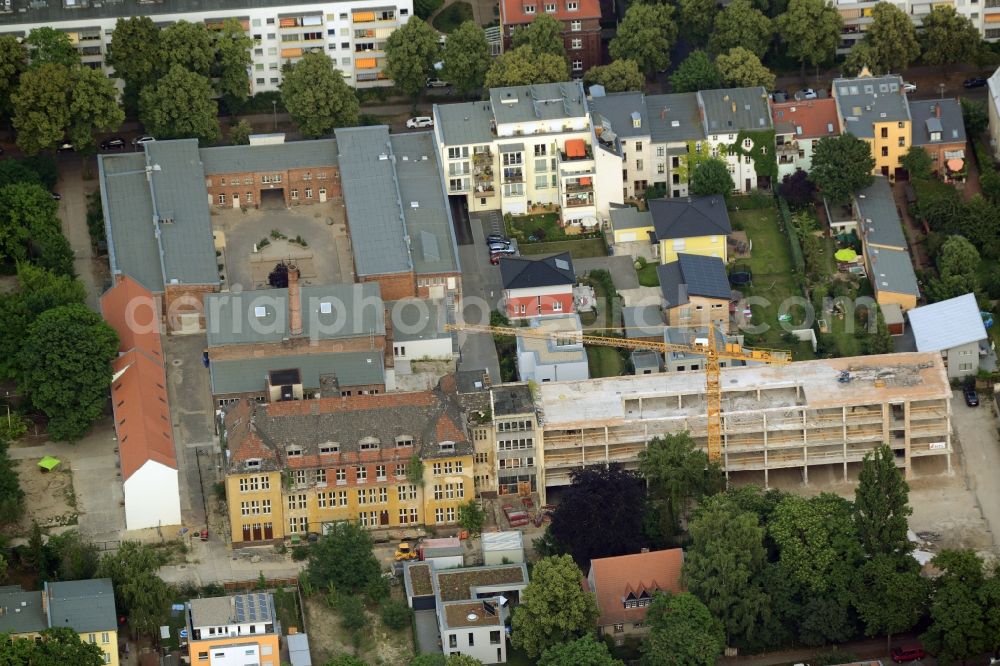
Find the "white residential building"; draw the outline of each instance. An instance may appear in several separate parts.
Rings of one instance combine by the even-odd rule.
[[[762,87],[698,91],[697,95],[699,112],[708,145],[708,151],[712,157],[719,157],[726,161],[735,186],[735,191],[748,193],[760,187],[768,187],[771,183],[763,182],[766,176],[758,177],[753,157],[748,153],[755,149],[755,140],[744,134],[765,131],[773,129],[768,92]],[[771,145],[767,150],[774,150]]]
[[[929,0],[904,0],[893,3],[911,18],[914,24],[919,28],[923,19],[935,6],[951,6],[961,15],[969,19],[987,41],[994,41],[1000,37],[1000,3],[996,0],[986,0],[982,4],[977,0],[959,0],[955,2],[933,2]],[[876,0],[859,1],[855,0],[835,0],[831,3],[838,11],[843,19],[840,42],[837,48],[838,55],[843,55],[849,52],[852,46],[863,39],[873,20],[872,12],[877,3]]]
[[[105,62],[117,19],[148,15],[157,25],[164,27],[180,20],[204,24],[217,30],[227,18],[237,18],[255,41],[250,74],[251,93],[278,90],[282,67],[299,59],[305,52],[317,50],[328,53],[350,86],[361,87],[390,84],[384,73],[385,58],[384,45],[389,35],[407,20],[414,10],[412,0],[392,0],[388,3],[377,0],[324,1],[316,2],[269,0],[220,0],[214,3],[193,5],[172,0],[140,0],[126,3],[113,0],[6,0],[0,3],[0,33],[24,37],[34,28],[49,27],[67,33],[80,52],[84,66],[103,69],[113,78],[113,71]]]
[[[589,370],[587,353],[579,337],[582,332],[582,325],[578,314],[569,314],[532,319],[531,328],[547,334],[551,334],[552,338],[532,338],[518,335],[516,343],[518,372],[521,381],[533,381],[539,383],[558,381],[585,380],[589,378]],[[565,338],[558,337],[565,332]]]

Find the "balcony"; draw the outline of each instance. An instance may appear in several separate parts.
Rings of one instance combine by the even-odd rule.
[[[561,161],[566,162],[593,160],[593,154],[592,147],[588,145],[585,145],[583,151],[576,153],[569,153],[566,151],[559,151],[559,154]]]
[[[480,167],[492,166],[493,162],[493,154],[488,150],[486,151],[474,152],[473,159],[475,166]]]
[[[503,183],[524,183],[523,171],[520,169],[509,169],[505,168],[503,171]]]
[[[475,196],[482,197],[493,197],[496,193],[494,186],[491,184],[488,185],[484,184],[477,184],[474,192]]]
[[[591,193],[595,190],[591,179],[581,179],[581,181],[575,182],[566,182],[563,188],[565,193]]]
[[[594,199],[592,194],[579,194],[566,197],[564,204],[564,207],[569,208],[574,208],[592,206],[594,205]]]

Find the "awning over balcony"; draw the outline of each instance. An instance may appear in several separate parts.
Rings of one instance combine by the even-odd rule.
[[[358,58],[355,63],[355,67],[358,69],[373,69],[377,67],[377,62],[375,58]]]
[[[375,12],[369,11],[365,11],[361,12],[355,12],[351,15],[354,22],[368,22],[375,21]]]
[[[281,50],[281,56],[287,58],[298,57],[302,56],[303,52],[303,48],[287,48]]]
[[[583,139],[573,139],[566,141],[565,150],[567,158],[581,158],[586,157],[586,145]]]
[[[514,143],[510,144],[501,144],[498,149],[500,153],[508,153],[523,152],[525,148],[523,143]]]
[[[279,22],[279,27],[286,28],[293,27],[297,27],[297,18],[282,18]]]
[[[1000,23],[1000,14],[985,14],[983,18],[985,23]]]

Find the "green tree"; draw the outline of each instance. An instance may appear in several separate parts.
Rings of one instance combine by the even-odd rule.
[[[908,518],[912,513],[908,500],[909,486],[896,466],[895,455],[888,445],[882,444],[866,454],[863,459],[853,505],[854,518],[859,540],[866,555],[870,557],[879,554],[905,556],[913,549],[907,535]]]
[[[978,291],[980,286],[976,270],[980,261],[979,252],[971,242],[962,236],[950,236],[942,245],[940,253],[935,259],[940,277],[931,280],[928,286],[929,297],[935,302]]]
[[[406,603],[400,600],[390,599],[381,604],[380,615],[383,625],[394,631],[399,631],[409,627],[411,623],[412,612]]]
[[[237,124],[231,127],[229,134],[230,143],[234,145],[248,145],[250,141],[250,137],[253,133],[253,129],[249,122],[242,118]]]
[[[691,52],[685,60],[681,62],[669,79],[672,93],[696,92],[702,90],[716,89],[721,87],[722,79],[718,69],[706,52],[702,50],[696,50]]]
[[[19,482],[19,476],[16,463],[9,458],[8,451],[8,443],[0,439],[0,527],[18,522],[23,512],[24,504],[24,494]]]
[[[686,515],[692,502],[722,489],[724,485],[721,469],[717,463],[710,463],[706,453],[697,447],[687,432],[653,438],[645,449],[639,453],[639,471],[646,480],[651,507],[655,510],[659,519],[659,531],[663,537],[669,539],[679,532],[681,519]]]
[[[369,666],[365,661],[355,656],[346,654],[342,654],[330,659],[325,664],[325,666]]]
[[[248,72],[252,64],[251,51],[255,42],[245,31],[237,18],[229,18],[224,21],[222,27],[214,36],[217,63],[215,68],[218,78],[217,89],[231,115],[239,112],[243,107],[249,95],[250,82]]]
[[[413,17],[401,27],[396,29],[389,37],[385,45],[386,61],[385,75],[391,78],[399,89],[416,99],[424,88],[428,74],[436,61],[440,59],[441,49],[438,40],[438,33],[429,25],[417,17]]]
[[[640,69],[648,77],[658,71],[666,70],[670,65],[669,52],[677,38],[677,27],[673,19],[674,7],[667,4],[654,4],[632,3],[628,8],[609,46],[609,52],[613,60],[629,59],[635,61]]]
[[[721,54],[735,47],[742,47],[760,57],[764,56],[770,45],[774,29],[769,18],[759,10],[753,7],[749,0],[734,0],[716,16],[713,32],[709,40],[708,48],[712,53]]]
[[[931,178],[933,164],[930,157],[924,149],[920,146],[911,146],[907,152],[900,160],[902,166],[906,169],[911,179],[918,180]]]
[[[686,37],[693,44],[701,46],[706,44],[712,31],[717,14],[719,5],[715,0],[680,0],[679,4],[680,10],[680,23]]]
[[[100,563],[100,556],[97,546],[81,538],[79,532],[72,530],[63,533],[50,535],[46,546],[49,551],[54,571],[59,581],[65,581],[84,580],[94,578]]]
[[[524,46],[506,52],[494,60],[485,77],[484,86],[488,88],[558,82],[569,80],[569,70],[565,58],[548,54],[537,55],[530,47]]]
[[[926,64],[943,66],[974,61],[983,40],[978,29],[969,18],[957,12],[953,6],[933,6],[931,11],[921,19],[922,28],[919,39],[922,47],[922,59]]]
[[[996,642],[996,637],[985,634],[987,627],[981,592],[986,582],[982,562],[976,553],[967,550],[943,550],[931,561],[943,574],[934,581],[934,589],[930,610],[931,624],[920,638],[928,650],[934,654],[939,663],[963,662],[981,654]]]
[[[609,65],[591,67],[584,75],[584,82],[588,87],[596,84],[604,87],[606,91],[610,93],[632,91],[642,91],[645,83],[645,79],[636,62],[632,60],[613,60]]]
[[[149,132],[160,139],[196,138],[203,143],[212,143],[220,137],[217,104],[214,99],[211,83],[206,77],[174,64],[166,75],[142,90],[139,100],[139,112],[140,120]]]
[[[591,634],[587,634],[573,641],[555,644],[543,651],[537,663],[539,666],[624,666],[621,661],[611,656],[606,643],[597,641]]]
[[[107,63],[114,68],[116,76],[124,81],[123,103],[130,112],[135,112],[138,107],[138,100],[141,89],[153,80],[163,65],[160,56],[160,30],[149,16],[121,18],[116,22],[107,56]]]
[[[715,666],[725,647],[725,635],[721,624],[698,598],[689,593],[670,595],[657,593],[648,609],[646,621],[650,628],[649,635],[641,646],[643,666]]]
[[[95,133],[116,129],[124,122],[125,114],[118,102],[118,91],[102,70],[78,67],[72,71],[71,80],[69,125],[66,134],[77,150],[87,154],[94,152],[96,148]]]
[[[62,64],[48,63],[32,68],[22,74],[18,88],[11,97],[13,109],[13,125],[17,132],[17,144],[27,155],[33,155],[46,148],[53,148],[63,141],[71,119],[69,92],[72,87],[71,71]]]
[[[536,54],[547,54],[565,57],[565,48],[562,34],[563,28],[562,23],[548,14],[537,14],[528,26],[520,28],[513,35],[512,43],[514,48],[527,45],[531,47]]]
[[[470,534],[480,534],[486,518],[486,513],[477,501],[473,499],[466,503],[459,505],[458,512],[458,522],[460,526],[469,531]]]
[[[28,342],[18,356],[23,387],[34,405],[49,417],[48,430],[52,439],[74,441],[84,435],[94,421],[101,416],[107,400],[107,388],[111,380],[110,362],[118,352],[118,337],[101,317],[81,304],[70,304],[44,311],[28,329]]]
[[[775,19],[775,26],[788,54],[800,61],[801,74],[804,79],[806,63],[815,68],[833,59],[840,40],[843,21],[835,7],[822,0],[790,0],[787,11]]]
[[[851,48],[844,62],[843,69],[845,76],[858,76],[864,67],[866,67],[875,74],[883,74],[886,72],[881,72],[873,65],[876,56],[870,44],[865,40],[861,40],[856,42]]]
[[[452,653],[445,661],[445,666],[483,666],[483,662],[469,655],[461,653]]]
[[[11,112],[11,95],[16,88],[21,74],[28,66],[28,53],[26,47],[22,44],[12,35],[1,35],[0,40],[0,117],[7,117]]]
[[[57,224],[49,227],[45,227],[34,232],[31,241],[31,258],[39,266],[63,275],[74,275],[73,269],[74,255],[68,241]]]
[[[61,235],[61,228],[56,205],[51,196],[42,186],[35,183],[24,182],[0,187],[0,257],[8,261],[22,261],[28,259],[34,248],[43,243],[53,234]]]
[[[716,59],[716,65],[725,85],[733,87],[756,87],[761,86],[768,90],[773,90],[775,83],[775,75],[763,65],[755,54],[742,47],[733,47],[726,53],[718,55]]]
[[[117,552],[104,554],[98,567],[97,576],[111,579],[114,591],[117,613],[127,615],[133,635],[153,635],[164,622],[167,606],[173,598],[170,586],[159,577],[158,570],[165,562],[163,555],[151,546],[132,541],[122,541]]]
[[[543,558],[534,566],[531,581],[521,594],[521,603],[514,611],[512,621],[512,644],[533,658],[538,656],[551,646],[573,640],[589,632],[593,627],[598,615],[596,601],[591,593],[583,591],[580,585],[581,574],[572,558],[567,555]]]
[[[878,74],[903,71],[921,54],[914,25],[910,17],[895,5],[888,2],[880,2],[875,5],[872,11],[872,22],[867,31],[865,41],[871,50],[872,62],[867,63],[872,72]]]
[[[974,139],[978,137],[985,131],[988,126],[988,114],[985,102],[981,100],[974,100],[962,97],[961,104],[965,128],[968,136]]]
[[[81,61],[79,53],[70,40],[68,33],[49,27],[44,27],[31,30],[24,42],[29,49],[31,66],[35,67],[47,64],[57,64],[69,68],[79,65]]]
[[[465,96],[473,91],[482,88],[486,73],[491,63],[490,49],[483,29],[473,21],[466,21],[447,36],[443,54],[444,69],[443,76]]]
[[[66,664],[77,666],[100,666],[104,663],[104,653],[98,645],[86,642],[72,629],[64,627],[41,630],[38,641],[32,638],[16,637],[9,634],[0,634],[0,641],[6,648],[0,652],[0,666],[20,666],[29,664],[33,666],[60,666]]]
[[[316,52],[311,52],[285,70],[281,88],[282,102],[304,136],[313,138],[331,133],[335,127],[352,126],[357,123],[360,106],[356,94],[345,82],[329,56]]]
[[[886,634],[888,650],[892,635],[909,631],[921,620],[927,606],[930,589],[929,581],[921,576],[917,562],[909,557],[901,558],[894,554],[880,553],[873,556],[862,564],[858,572],[854,602],[858,615],[865,627],[865,635],[872,636]]]
[[[311,581],[316,587],[354,593],[363,589],[382,574],[379,564],[373,553],[373,542],[370,533],[356,523],[343,521],[330,525],[326,534],[322,535],[316,543],[311,546],[307,570]]]
[[[873,181],[872,171],[875,165],[869,144],[848,132],[835,137],[822,137],[814,146],[810,177],[825,197],[834,202],[846,202],[853,193],[870,185]]]
[[[963,210],[964,216],[957,231],[979,249],[981,256],[992,259],[1000,253],[1000,209],[984,196],[980,194],[976,194],[966,202]],[[981,183],[986,191],[985,177],[981,177]]]
[[[689,526],[691,541],[686,553],[683,568],[683,579],[688,591],[697,596],[722,623],[727,639],[726,645],[732,645],[735,639],[746,644],[754,639],[754,632],[762,626],[762,617],[768,610],[768,598],[760,583],[760,576],[767,559],[764,543],[764,531],[756,514],[738,508],[728,496],[717,494],[707,499],[705,504],[697,511]]]
[[[728,195],[732,193],[735,187],[732,177],[725,162],[718,158],[709,158],[696,165],[691,176],[690,185],[690,192],[694,195]]]
[[[161,73],[169,73],[175,65],[188,71],[208,78],[216,61],[216,42],[212,34],[204,23],[194,23],[181,20],[173,23],[162,30],[160,37],[160,65],[159,69]]]

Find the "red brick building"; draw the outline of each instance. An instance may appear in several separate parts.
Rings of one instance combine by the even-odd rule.
[[[536,16],[547,14],[559,20],[563,26],[563,39],[572,78],[581,78],[586,70],[601,63],[601,31],[600,27],[601,9],[599,0],[500,0],[500,18],[502,29],[504,49],[510,50],[514,33],[530,24]]]

